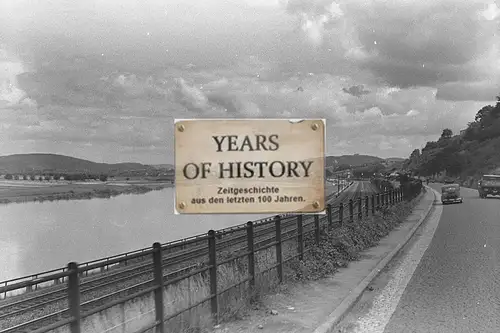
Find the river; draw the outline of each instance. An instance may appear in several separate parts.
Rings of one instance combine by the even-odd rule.
[[[156,241],[163,243],[173,240],[207,232],[211,229],[219,229],[244,223],[250,220],[262,218],[269,215],[174,215],[173,208],[174,188],[168,188],[139,195],[122,195],[108,199],[73,200],[65,201],[14,203],[0,206],[0,281],[62,267],[72,261],[83,262],[151,246]]]

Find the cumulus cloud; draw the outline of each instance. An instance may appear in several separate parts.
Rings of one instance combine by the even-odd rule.
[[[305,17],[301,24],[308,23],[306,31],[317,44],[323,41],[324,47],[330,49],[340,44],[345,57],[384,81],[389,86],[402,88],[419,87],[434,87],[448,83],[465,84],[487,79],[491,81],[500,76],[500,69],[498,65],[500,40],[497,35],[499,28],[499,8],[497,2],[479,0],[462,2],[446,0],[431,2],[390,2],[373,0],[341,1],[324,0],[308,1],[296,0],[287,2],[286,7],[289,12]],[[485,100],[484,93],[478,92],[467,94],[469,100]],[[439,93],[438,98],[454,98],[448,94]],[[338,8],[332,15],[331,8]],[[330,29],[325,28],[331,23]]]
[[[384,156],[404,156],[416,146],[440,134],[442,128],[449,127],[456,131],[464,127],[484,104],[493,102],[500,89],[499,1],[420,1],[390,2],[380,0],[280,0],[272,1],[250,0],[237,4],[215,0],[184,2],[176,0],[152,1],[147,9],[134,0],[125,0],[119,5],[93,1],[85,8],[56,0],[49,6],[37,4],[26,8],[20,0],[0,11],[0,29],[6,43],[0,47],[0,149],[7,154],[20,142],[28,149],[55,147],[71,152],[69,142],[73,143],[75,151],[90,156],[112,150],[114,160],[138,156],[143,160],[164,159],[172,154],[171,129],[174,118],[230,117],[281,117],[294,118],[319,117],[327,119],[328,153],[372,153]],[[64,36],[58,33],[65,25]]]
[[[323,42],[325,31],[332,29],[337,21],[345,14],[337,3],[330,0],[314,0],[310,1],[304,0],[289,0],[286,4],[286,8],[289,12],[298,16],[300,20],[301,29],[305,32],[310,41],[316,46],[320,46]]]

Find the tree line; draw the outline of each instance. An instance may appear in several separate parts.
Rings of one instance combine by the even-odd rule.
[[[108,175],[104,174],[95,175],[97,174],[75,173],[70,174],[62,173],[49,173],[47,174],[43,174],[39,176],[38,180],[42,181],[45,180],[55,179],[59,179],[63,178],[64,180],[71,181],[99,180],[104,182],[108,180]],[[29,180],[33,181],[37,180],[37,176],[33,174],[25,174],[21,175],[17,174],[11,174],[9,173],[4,176],[5,179],[10,180]]]
[[[409,158],[405,164],[405,167],[422,176],[432,176],[445,171],[448,176],[455,177],[475,176],[487,172],[491,172],[500,166],[500,121],[500,95],[496,97],[497,101],[495,106],[489,105],[485,106],[478,111],[475,117],[474,121],[468,123],[467,128],[458,135],[454,135],[451,129],[447,128],[443,130],[438,140],[428,142],[422,150],[416,149],[412,152]]]

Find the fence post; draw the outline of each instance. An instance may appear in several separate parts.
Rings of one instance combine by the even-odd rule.
[[[249,274],[251,278],[250,282],[249,280],[250,286],[250,293],[252,293],[255,285],[255,264],[254,241],[254,232],[253,223],[254,222],[251,221],[247,222],[247,240],[248,260]]]
[[[216,239],[214,230],[210,230],[208,233],[209,267],[210,286],[211,302],[211,310],[216,326],[219,322],[218,296],[217,285],[217,269],[216,246]]]
[[[280,216],[276,216],[275,221],[275,229],[276,233],[275,237],[276,241],[276,250],[277,266],[277,270],[279,281],[282,282],[283,280],[283,264],[282,251],[281,230],[281,218]]]
[[[165,333],[164,324],[164,313],[163,296],[164,286],[163,277],[162,256],[162,252],[161,245],[158,241],[153,244],[153,259],[154,279],[156,287],[157,287],[154,292],[155,302],[155,306],[156,320],[158,324],[156,326],[157,330],[159,327],[159,333]]]
[[[70,325],[70,329],[71,333],[81,333],[81,320],[80,297],[79,281],[78,264],[75,262],[70,262],[68,265],[68,274],[69,272],[68,281],[68,297],[70,314],[74,318]]]
[[[319,244],[320,242],[320,228],[319,215],[314,215],[314,222],[315,238],[316,244]]]
[[[371,210],[373,216],[375,213],[375,196],[376,195],[372,194],[371,199]]]
[[[361,196],[357,198],[358,206],[358,219],[361,220],[362,218],[362,200]]]
[[[343,218],[344,204],[342,203],[340,203],[339,208],[339,224],[341,228],[343,224]]]
[[[303,215],[298,215],[297,220],[297,236],[299,260],[302,261],[303,259],[304,248],[303,239]]]
[[[369,198],[367,194],[365,197],[365,216],[368,217],[369,213]]]
[[[354,218],[354,212],[353,201],[351,198],[349,201],[349,213],[350,217],[349,215],[350,222],[353,222]]]
[[[332,219],[332,209],[331,204],[327,204],[327,216],[328,226],[329,230],[331,228],[333,224]]]

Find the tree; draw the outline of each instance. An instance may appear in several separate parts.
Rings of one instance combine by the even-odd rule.
[[[35,176],[34,175],[30,175],[30,180],[33,181],[35,180]]]
[[[100,175],[99,178],[100,181],[105,182],[107,181],[108,177],[107,175]]]
[[[13,179],[13,175],[11,174],[6,174],[5,177],[5,179],[10,180],[12,180]]]
[[[451,129],[445,128],[447,129],[444,129],[441,135],[441,139],[448,139],[452,137],[453,135],[453,133]]]
[[[475,118],[475,122],[480,123],[489,116],[491,111],[493,108],[493,106],[489,105],[487,106],[485,106],[479,110],[476,114]]]

